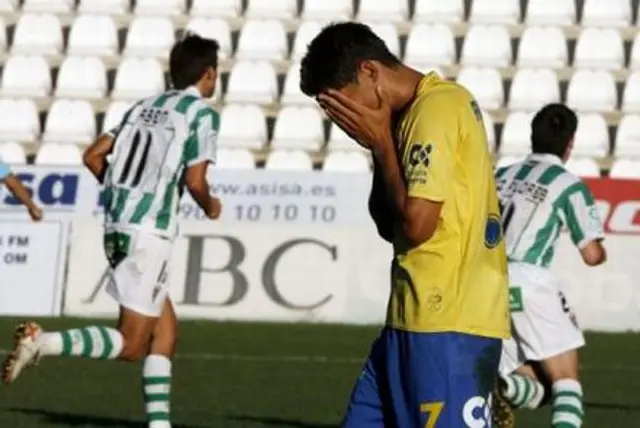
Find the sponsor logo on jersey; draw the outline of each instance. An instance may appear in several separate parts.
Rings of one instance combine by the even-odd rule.
[[[501,242],[502,236],[502,227],[499,215],[490,214],[487,219],[485,227],[485,233],[484,242],[486,247],[491,249],[496,247]]]

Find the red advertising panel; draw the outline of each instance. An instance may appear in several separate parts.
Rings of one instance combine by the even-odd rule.
[[[640,234],[640,180],[606,179],[586,179],[585,181],[591,189],[598,204],[606,232],[614,234]]]

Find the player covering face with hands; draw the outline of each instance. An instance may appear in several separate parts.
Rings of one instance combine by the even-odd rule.
[[[509,321],[506,259],[499,220],[499,208],[489,151],[480,110],[467,90],[432,73],[425,75],[402,64],[367,26],[356,23],[340,23],[327,26],[311,43],[301,65],[301,91],[316,99],[328,116],[360,145],[370,150],[375,164],[369,206],[371,214],[381,236],[393,244],[392,285],[385,327],[372,347],[370,355],[354,388],[342,426],[348,428],[466,428],[491,427],[490,401],[496,380],[502,339],[509,336]]]
[[[91,326],[60,332],[45,332],[36,322],[27,322],[18,327],[15,334],[15,347],[3,366],[3,380],[10,384],[27,367],[44,356],[66,356],[133,361],[144,360],[142,378],[146,414],[149,428],[170,428],[170,400],[172,365],[171,360],[176,346],[177,320],[168,291],[172,243],[177,233],[177,213],[179,200],[185,186],[209,218],[214,219],[220,215],[221,205],[218,199],[210,195],[206,174],[208,165],[215,162],[216,142],[220,116],[203,100],[214,94],[217,72],[218,42],[188,35],[173,47],[170,56],[170,73],[174,89],[139,101],[127,111],[119,126],[99,138],[84,154],[85,165],[104,186],[105,196],[104,247],[111,270],[107,291],[121,305],[117,329],[105,326]]]

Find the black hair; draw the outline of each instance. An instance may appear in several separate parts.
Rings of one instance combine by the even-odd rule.
[[[387,66],[393,67],[400,64],[399,59],[390,52],[384,41],[373,32],[370,27],[360,23],[352,22],[343,22],[328,25],[312,40],[301,63],[300,76],[300,88],[303,93],[309,96],[314,96],[326,89],[340,89],[348,84],[357,82],[358,68],[361,62],[365,60],[375,60]]]
[[[562,158],[565,154],[568,147],[576,132],[578,120],[575,112],[563,104],[553,103],[545,106],[537,112],[532,121],[531,126],[531,141],[533,153],[552,154]]]
[[[176,42],[170,51],[169,70],[172,83],[175,89],[181,90],[197,83],[209,67],[218,68],[218,55],[219,45],[216,40],[204,38],[192,33],[188,33],[183,39]]]

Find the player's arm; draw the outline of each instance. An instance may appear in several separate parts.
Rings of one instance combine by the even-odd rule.
[[[102,185],[108,167],[107,156],[112,152],[115,139],[113,133],[105,133],[101,135],[87,148],[83,154],[83,163],[96,178]]]
[[[0,163],[0,180],[14,197],[20,201],[28,210],[30,217],[35,221],[40,221],[43,215],[42,211],[34,202],[31,195],[18,177],[11,173],[10,169],[6,164]]]
[[[602,226],[602,224],[595,201],[588,187],[581,180],[568,188],[561,196],[558,201],[563,214],[564,219],[572,240],[579,250],[583,260],[588,266],[598,266],[606,261],[606,251],[602,242],[605,236]]]
[[[401,167],[394,145],[386,145],[387,150],[375,154],[382,167],[389,203],[396,214],[405,236],[409,243],[415,246],[427,241],[433,236],[439,221],[442,207],[449,189],[454,161],[452,149],[458,130],[456,124],[452,120],[450,111],[431,109],[422,112],[414,119],[414,123],[410,125],[411,132],[406,142],[401,142],[407,146]]]
[[[379,235],[388,242],[392,242],[393,238],[393,218],[387,202],[385,186],[380,165],[374,159],[372,185],[368,203],[369,212],[376,226]]]
[[[194,121],[191,127],[188,139],[185,143],[184,156],[186,163],[185,185],[196,202],[209,218],[214,219],[219,218],[221,211],[221,203],[220,199],[210,194],[210,188],[207,179],[207,172],[209,164],[215,164],[216,158],[217,131],[219,127],[219,118],[216,112],[210,109],[202,112]]]

